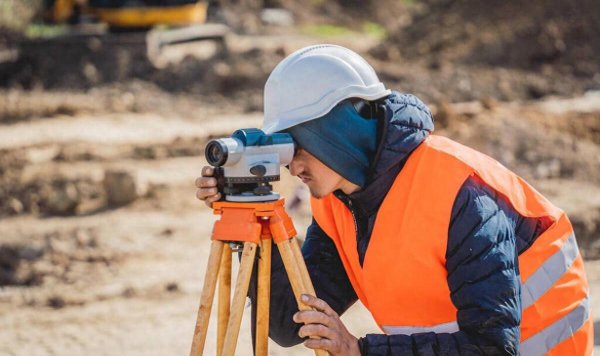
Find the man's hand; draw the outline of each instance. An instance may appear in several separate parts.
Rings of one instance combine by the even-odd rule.
[[[360,355],[357,338],[350,334],[340,319],[338,314],[324,301],[313,296],[303,294],[301,298],[303,303],[316,309],[297,312],[292,319],[297,323],[302,323],[306,324],[299,329],[299,337],[319,336],[322,339],[307,339],[304,343],[305,346],[312,349],[323,349],[328,351],[333,355]]]
[[[213,177],[214,173],[214,168],[210,166],[204,166],[201,172],[202,176],[197,178],[195,182],[196,187],[198,188],[196,192],[196,197],[200,200],[204,201],[206,205],[210,208],[212,207],[212,203],[219,200],[221,196],[217,189],[217,180]]]

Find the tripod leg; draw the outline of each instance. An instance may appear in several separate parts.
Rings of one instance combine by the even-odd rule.
[[[224,244],[221,266],[219,274],[218,306],[217,342],[217,355],[220,356],[223,350],[224,340],[230,313],[231,293],[231,278],[232,256],[232,251],[228,243]]]
[[[298,268],[302,282],[303,287],[307,292],[309,294],[316,296],[316,293],[309,274],[305,264],[303,256],[299,246],[297,238],[292,238],[290,243],[290,247],[294,255]]]
[[[266,356],[268,352],[269,312],[271,265],[271,253],[272,239],[263,239],[261,242],[261,248],[258,266],[258,280],[257,303],[256,330],[256,345],[255,356]]]
[[[224,242],[213,240],[211,244],[211,248],[203,287],[201,297],[193,339],[190,355],[191,356],[201,355],[203,351],[209,322],[212,305],[214,297],[219,269],[222,256],[223,246]]]
[[[245,302],[248,292],[249,284],[257,248],[257,244],[252,242],[245,242],[239,269],[239,271],[231,307],[231,312],[227,328],[222,355],[227,356],[233,356],[235,351]]]
[[[278,243],[276,244],[279,250],[294,293],[295,294],[299,310],[311,310],[312,308],[307,306],[300,301],[301,294],[310,294],[315,296],[315,291],[311,281],[301,252],[295,238],[291,238]],[[325,356],[330,354],[327,351],[318,349],[314,351],[317,356]]]
[[[309,310],[310,308],[306,306],[301,302],[300,297],[302,293],[309,293],[305,289],[303,285],[301,276],[296,259],[292,250],[290,242],[295,243],[292,239],[288,239],[276,244],[279,250],[293,291],[296,298],[297,303],[300,310]]]

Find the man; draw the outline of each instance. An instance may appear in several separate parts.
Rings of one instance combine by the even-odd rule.
[[[453,355],[457,354],[590,355],[593,347],[593,327],[588,304],[588,286],[571,225],[566,215],[517,176],[487,156],[445,138],[433,135],[433,118],[428,108],[416,97],[386,90],[369,64],[357,54],[340,46],[322,45],[304,48],[287,57],[274,69],[265,86],[265,132],[290,132],[299,148],[289,167],[291,175],[297,176],[310,188],[313,223],[308,229],[302,251],[318,297],[304,295],[304,302],[317,310],[299,312],[280,259],[274,255],[272,270],[270,337],[283,346],[304,342],[308,348],[324,348],[334,355]],[[385,334],[370,334],[358,339],[349,333],[338,317],[360,297]],[[220,198],[209,166],[197,180],[197,197],[210,205]],[[322,339],[304,339],[316,335]]]

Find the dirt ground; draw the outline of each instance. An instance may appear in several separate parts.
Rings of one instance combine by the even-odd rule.
[[[95,113],[42,117],[0,127],[0,140],[4,158],[14,153],[25,161],[21,173],[21,186],[32,184],[42,185],[59,177],[68,182],[86,181],[92,187],[101,186],[106,172],[112,170],[126,171],[135,177],[136,185],[146,186],[144,195],[124,207],[109,207],[80,192],[77,208],[65,215],[51,211],[25,212],[4,217],[0,225],[0,258],[3,274],[3,286],[0,290],[0,353],[9,355],[122,354],[148,355],[185,354],[189,348],[207,255],[210,231],[214,220],[212,213],[194,198],[193,181],[204,161],[199,149],[208,137],[224,134],[238,127],[260,125],[261,116],[257,114],[220,114],[199,120],[180,116],[145,113]],[[524,117],[572,103],[574,108],[588,107],[585,112],[600,114],[599,99],[574,98],[519,104],[499,104],[490,112],[473,103],[449,104],[445,110],[458,117],[467,115],[471,121],[494,120],[499,125],[517,115]],[[600,210],[600,188],[597,183],[560,178],[544,179],[543,175],[534,179],[541,190],[570,212]],[[368,313],[357,304],[344,318],[355,335],[378,331]],[[600,317],[600,261],[587,260],[587,270],[591,283],[595,317]],[[306,205],[292,212],[297,229],[302,234],[311,217]],[[452,124],[441,130],[486,149],[486,137],[472,138],[462,129],[462,136],[455,133]],[[292,196],[297,184],[293,177],[284,175],[278,189],[286,196]],[[239,348],[240,354],[251,354],[247,318],[241,333]],[[273,354],[309,354],[301,346],[288,350],[272,345]],[[579,115],[569,111],[553,113],[559,115]],[[37,99],[43,99],[45,94],[35,93]]]
[[[101,186],[107,170],[123,170],[134,176],[137,184],[147,187],[145,193],[133,203],[120,208],[98,207],[90,197],[91,211],[78,206],[65,217],[51,209],[34,214],[21,214],[4,218],[0,224],[2,275],[3,286],[0,293],[1,327],[0,353],[12,355],[75,354],[184,354],[189,348],[206,261],[210,233],[214,219],[211,211],[195,200],[193,182],[205,162],[199,150],[208,137],[229,133],[236,128],[258,126],[262,116],[254,114],[221,114],[210,119],[194,120],[173,115],[127,114],[62,115],[3,126],[0,135],[5,157],[16,152],[27,161],[21,173],[21,186],[59,177],[70,182],[86,181],[92,186]],[[309,216],[305,206],[293,213],[299,232],[306,228]],[[244,323],[239,350],[247,352],[250,344],[248,324]],[[280,191],[289,196],[296,183],[286,176]],[[171,155],[169,149],[179,144],[183,155]],[[87,195],[78,195],[74,199],[85,205]],[[280,350],[274,354],[288,354],[288,350]],[[301,347],[292,352],[305,353]]]
[[[310,43],[331,42],[347,46],[366,56],[390,88],[418,94],[430,105],[436,119],[436,132],[483,151],[518,173],[569,214],[574,226],[590,283],[596,334],[600,337],[600,77],[595,73],[597,61],[586,60],[597,48],[583,41],[597,30],[594,26],[572,28],[552,11],[553,23],[539,30],[520,17],[513,33],[501,26],[503,17],[456,27],[457,18],[468,18],[470,9],[459,2],[423,1],[407,19],[402,6],[393,8],[394,20],[380,10],[376,15],[391,33],[386,40],[356,33],[334,37],[317,37],[290,29],[286,32],[249,30],[251,21],[235,29],[246,33],[229,36],[226,51],[207,44],[178,45],[162,53],[169,64],[158,66],[144,55],[144,49],[92,37],[83,48],[59,42],[0,42],[0,50],[15,48],[21,53],[17,60],[0,60],[0,331],[0,355],[179,355],[189,351],[206,263],[214,215],[195,198],[194,180],[205,163],[203,152],[207,139],[227,135],[240,127],[259,127],[262,119],[262,87],[270,71],[285,55]],[[301,238],[310,222],[309,206],[299,181],[284,171],[276,189],[289,200],[296,195],[303,203],[290,211]],[[379,331],[366,310],[358,303],[342,318],[356,336]],[[505,53],[517,34],[530,34],[526,39],[531,50],[509,58],[492,56]],[[240,332],[238,355],[251,355],[248,314]],[[307,355],[311,352],[300,346],[285,350],[270,342],[272,355]],[[321,22],[339,11],[339,5],[323,1]],[[438,23],[450,30],[442,47],[433,32],[440,30]],[[214,319],[208,335],[207,350],[214,352]],[[302,19],[312,16],[288,2],[281,0]],[[503,28],[496,41],[501,48],[490,48],[495,26]],[[422,19],[424,5],[440,20]],[[350,9],[339,21],[349,23],[358,9]],[[576,44],[574,52],[563,51],[559,41]],[[585,2],[591,16],[599,8]],[[493,24],[476,34],[483,23]],[[584,40],[572,42],[578,33]],[[542,11],[533,5],[529,12]],[[420,46],[409,39],[418,37]]]

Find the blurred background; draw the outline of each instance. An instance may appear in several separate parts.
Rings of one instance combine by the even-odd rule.
[[[553,202],[567,211],[574,225],[591,284],[594,317],[600,318],[600,40],[600,3],[593,0],[508,1],[448,0],[219,1],[167,0],[0,0],[0,331],[0,355],[180,355],[189,352],[214,216],[195,196],[194,180],[205,163],[203,149],[208,139],[228,135],[237,128],[260,126],[262,118],[262,89],[271,69],[288,54],[308,44],[331,43],[347,46],[365,56],[389,88],[419,95],[434,111],[437,132],[489,154],[528,180]],[[284,170],[277,188],[285,197],[301,238],[311,218],[305,189]],[[359,302],[343,318],[356,337],[379,330]],[[237,353],[250,356],[249,320],[245,318]],[[311,352],[300,346],[287,350],[272,344],[272,355],[305,355]],[[214,353],[214,321],[206,344]]]

